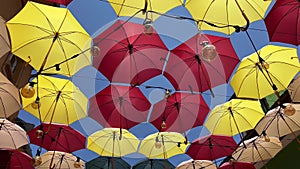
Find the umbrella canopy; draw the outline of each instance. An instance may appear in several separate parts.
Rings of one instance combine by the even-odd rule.
[[[89,116],[97,121],[104,127],[114,127],[128,129],[138,124],[147,120],[147,115],[151,105],[147,99],[137,87],[126,86],[114,85],[110,85],[100,92],[95,95],[96,96],[91,99],[90,103]]]
[[[172,50],[170,55],[168,59],[164,74],[172,84],[176,90],[182,90],[203,92],[219,85],[227,83],[235,67],[239,62],[238,56],[236,54],[230,42],[229,38],[221,37],[210,35],[206,35],[198,33],[187,41],[179,46]],[[216,55],[210,55],[207,53],[214,53],[212,52],[208,52],[210,45],[215,45]]]
[[[245,141],[244,140],[245,146],[242,143],[231,156],[239,162],[257,162],[267,160],[272,158],[282,149],[282,145],[280,141],[277,137],[270,137],[270,142],[268,139],[267,142],[264,138],[260,137],[254,137],[250,139]]]
[[[121,0],[108,0],[118,16],[133,16],[142,18],[146,18],[146,17],[142,12],[141,10],[150,11],[154,11],[160,13],[164,13],[173,8],[182,4],[181,0],[170,0],[167,2],[162,1],[158,0],[125,0],[127,1]],[[156,14],[149,13],[148,15],[149,19],[153,20],[160,16]],[[139,13],[137,14],[139,15],[134,15],[139,11],[141,12]]]
[[[256,169],[254,165],[252,163],[246,162],[237,162],[234,161],[230,162],[226,162],[222,164],[219,168],[220,169]]]
[[[42,155],[41,156],[42,162],[40,165],[36,166],[36,169],[47,169],[51,168],[56,169],[82,169],[86,168],[83,166],[85,166],[84,162],[75,156],[69,153],[62,152],[56,151],[49,151]],[[75,164],[76,162],[76,166]]]
[[[12,53],[16,55],[28,63],[40,73],[42,72],[51,73],[58,73],[68,76],[74,75],[76,71],[85,66],[91,64],[91,59],[85,51],[90,48],[91,38],[85,30],[80,25],[67,8],[59,8],[28,1],[22,10],[17,15],[7,22],[7,26],[10,33],[12,48]]]
[[[128,131],[124,129],[114,128],[105,128],[101,130],[94,133],[88,137],[87,148],[97,153],[102,156],[111,156],[113,157],[118,156],[120,157],[137,151],[138,143],[139,145],[140,140],[138,139],[132,134]]]
[[[214,24],[220,26],[218,27],[212,26],[207,24],[201,21],[198,26],[202,30],[212,30],[225,33],[229,35],[236,30],[233,26],[241,27],[247,24],[246,18],[250,21],[248,22],[253,22],[264,18],[265,13],[270,5],[270,1],[266,1],[246,0],[248,1],[240,0],[208,0],[204,1],[194,0],[187,0],[185,6],[190,12],[193,18],[202,20],[207,21]],[[203,10],[199,10],[200,7]]]
[[[235,74],[234,74],[230,83],[233,88],[235,93],[237,97],[250,98],[260,99],[279,91],[287,88],[290,83],[294,77],[300,70],[300,66],[298,58],[296,49],[294,48],[272,45],[267,45],[258,51],[258,53],[254,53],[247,57],[243,58]],[[289,70],[289,73],[282,71],[283,70]],[[249,86],[254,86],[250,88]]]
[[[9,37],[6,25],[5,24],[6,21],[0,16],[0,58],[5,54],[9,52],[11,48],[10,43]]]
[[[13,123],[5,119],[0,118],[0,145],[1,149],[17,149],[21,147],[22,146],[29,144],[29,140],[28,142],[26,131],[16,124]]]
[[[97,169],[101,168],[110,169],[116,168],[114,169],[129,169],[132,167],[127,163],[123,160],[123,159],[115,157],[106,157],[100,156],[86,163],[86,169]]]
[[[287,109],[282,108],[279,106],[276,108],[270,110],[261,120],[257,125],[255,128],[258,134],[262,134],[266,136],[282,137],[288,134],[293,133],[299,130],[300,130],[300,104],[288,104],[287,107],[288,109],[291,105],[295,110],[294,114],[289,114],[289,112],[287,112]]]
[[[300,103],[300,76],[298,76],[288,87],[288,91],[290,95],[292,102]]]
[[[201,138],[194,141],[188,149],[186,153],[191,157],[196,160],[215,160],[222,157],[226,156],[231,155],[238,146],[237,144],[232,137],[227,136],[211,135],[210,136]]]
[[[73,122],[86,116],[88,100],[74,84],[69,80],[58,78],[46,76],[39,76],[38,79],[34,79],[32,83],[38,83],[34,87],[35,91],[37,91],[32,98],[26,98],[22,97],[23,104],[23,108],[30,113],[44,122],[67,124],[71,124]]]
[[[28,155],[24,153],[17,150],[0,150],[0,166],[1,168],[10,169],[18,169],[16,168],[25,169],[34,169],[33,163],[33,159]]]
[[[206,160],[187,160],[189,161],[185,161],[179,164],[176,168],[177,169],[194,169],[198,168],[213,169],[217,169],[217,167],[212,161]]]
[[[176,167],[167,160],[165,159],[147,159],[147,160],[140,162],[132,167],[132,169],[159,169],[157,168],[166,169],[173,169]]]
[[[208,106],[200,94],[182,93],[176,92],[153,106],[152,112],[149,121],[161,131],[170,131],[182,133],[196,126],[202,125],[209,111],[209,107]],[[162,121],[166,125],[162,129]]]
[[[140,147],[138,152],[139,152],[145,155],[146,157],[151,158],[157,158],[166,159],[178,154],[182,154],[185,153],[186,149],[189,144],[182,134],[175,132],[158,132],[160,133],[156,133],[149,135],[141,141]]]
[[[56,3],[67,6],[68,4],[72,2],[72,0],[47,0],[47,1]]]
[[[84,149],[85,148],[85,144],[86,138],[79,132],[69,126],[62,124],[56,124],[42,123],[42,124],[36,127],[32,130],[28,132],[28,135],[30,139],[30,143],[35,144],[39,146],[44,148],[49,151],[59,151],[66,152],[70,153],[80,149]]]
[[[300,8],[300,4],[298,0],[277,0],[266,17],[265,21],[270,39],[271,41],[276,42],[282,42],[295,45],[298,46],[300,43],[300,27],[298,23],[300,22],[300,17],[299,12]]]
[[[127,22],[120,20],[118,20],[102,33],[94,38],[94,48],[99,50],[98,52],[94,52],[94,61],[93,65],[112,82],[116,82],[129,83],[133,85],[139,85],[153,77],[161,74],[168,51],[167,48],[162,41],[157,33],[154,33],[150,35],[144,34],[144,26],[136,23]]]
[[[1,72],[0,75],[0,118],[7,118],[21,109],[21,103],[19,91]]]
[[[240,133],[254,128],[258,122],[264,115],[264,113],[262,109],[259,101],[247,100],[237,99],[233,99],[225,103],[217,106],[211,111],[206,120],[205,125],[207,129],[211,131],[212,134],[232,136]]]

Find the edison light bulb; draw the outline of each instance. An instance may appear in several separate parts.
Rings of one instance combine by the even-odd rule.
[[[161,143],[158,138],[158,137],[157,135],[155,142],[155,148],[160,149],[161,147]]]
[[[270,138],[266,135],[264,135],[264,141],[266,142],[270,142]]]
[[[262,67],[265,69],[269,69],[269,64],[268,63],[264,61],[263,63],[262,61]]]
[[[37,108],[41,107],[41,104],[39,99],[36,99],[35,102],[31,103],[31,107],[34,109],[39,109]]]
[[[202,51],[202,58],[207,61],[209,61],[209,62],[214,60],[218,55],[217,50],[216,52],[216,47],[213,45],[208,43],[210,42],[206,41],[205,41],[200,44],[203,46]]]
[[[287,104],[283,111],[285,115],[290,116],[294,115],[296,113],[296,109],[294,108],[292,104]]]
[[[77,159],[74,163],[75,164],[73,164],[75,168],[80,168],[81,166],[80,162],[80,158],[78,156]]]
[[[36,130],[35,134],[36,138],[42,138],[43,134],[44,134],[43,130],[39,129],[40,130]]]
[[[144,34],[148,35],[152,35],[154,33],[154,29],[152,20],[150,19],[146,19],[143,24],[144,26]]]
[[[166,121],[162,121],[161,128],[164,129],[167,127],[166,123],[164,122]]]
[[[42,163],[42,159],[38,154],[36,157],[35,155],[34,162],[34,166],[38,166]]]
[[[35,88],[34,90],[33,86],[29,85],[27,85],[21,89],[21,93],[24,98],[32,98],[33,97],[35,93]]]
[[[92,56],[95,57],[96,57],[100,54],[100,50],[98,46],[94,46],[92,47],[91,47],[90,51]]]

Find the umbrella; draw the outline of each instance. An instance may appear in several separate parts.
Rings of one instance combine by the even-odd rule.
[[[164,131],[171,131],[183,133],[193,127],[198,126],[203,124],[205,118],[209,111],[209,108],[200,94],[182,93],[176,92],[170,96],[160,102],[155,104],[152,111],[149,121],[157,128]],[[161,127],[163,122],[165,126]]]
[[[21,103],[19,91],[1,72],[0,75],[0,116],[2,118],[7,118],[21,109]]]
[[[186,153],[191,157],[196,160],[215,160],[222,157],[226,156],[231,155],[238,146],[232,137],[226,136],[215,135],[212,135],[204,137],[198,139],[194,141],[188,149]]]
[[[153,77],[161,74],[162,70],[168,51],[158,34],[154,32],[152,35],[147,35],[143,33],[143,26],[139,24],[118,20],[102,33],[95,37],[93,41],[95,46],[94,48],[99,50],[94,56],[94,61],[93,65],[107,78],[112,82],[129,83],[133,85],[139,85]]]
[[[0,16],[0,58],[5,54],[9,52],[11,47],[10,44],[8,32],[5,24],[5,20]]]
[[[201,169],[199,168],[212,169],[217,169],[216,165],[211,161],[207,160],[187,160],[189,161],[185,161],[179,164],[176,168],[177,169],[195,169],[197,168]]]
[[[17,15],[7,22],[7,26],[10,33],[12,48],[12,53],[19,57],[29,64],[39,72],[36,74],[45,73],[55,73],[59,72],[61,74],[68,76],[74,75],[76,71],[85,66],[91,64],[91,60],[85,52],[90,48],[91,38],[73,16],[67,8],[54,7],[29,1]]]
[[[150,108],[150,104],[146,97],[142,93],[137,87],[126,86],[114,85],[110,85],[100,92],[93,97],[90,102],[89,116],[97,121],[104,127],[112,127],[123,128],[128,129],[138,124],[147,120],[147,115]]]
[[[247,130],[253,129],[258,122],[264,115],[264,113],[262,109],[259,101],[247,100],[237,99],[233,99],[225,103],[217,106],[211,111],[206,120],[205,125],[209,131],[213,134],[218,135],[222,135],[233,136]]]
[[[168,2],[164,2],[159,0],[136,0],[138,1],[130,0],[125,0],[127,1],[121,0],[108,0],[118,16],[133,16],[143,18],[149,17],[149,19],[153,20],[160,16],[156,14],[152,14],[153,12],[158,13],[164,13],[173,8],[182,4],[181,0],[169,0]],[[144,15],[144,13],[150,11],[149,15]],[[137,13],[139,12],[144,12],[142,13]]]
[[[159,158],[166,159],[176,155],[185,153],[186,149],[189,144],[182,134],[175,132],[160,132],[149,135],[142,140],[140,146],[138,153],[139,152],[145,155],[146,157],[151,158]]]
[[[232,157],[238,161],[239,162],[257,162],[267,160],[272,158],[282,149],[282,145],[280,141],[277,137],[270,137],[270,141],[265,141],[265,139],[257,136],[245,141],[244,142],[246,146],[246,148],[244,145],[240,145],[232,155]]]
[[[229,162],[226,162],[222,164],[219,168],[220,169],[256,169],[254,165],[252,163],[246,162],[240,162],[233,161]]]
[[[268,33],[271,41],[276,42],[281,42],[291,44],[298,46],[300,43],[300,28],[298,23],[300,22],[299,16],[300,4],[298,0],[277,0],[266,17],[265,19],[265,23],[267,27]]]
[[[63,124],[59,124],[51,123],[53,124],[46,123],[42,123],[42,124],[36,127],[32,130],[28,132],[28,135],[30,139],[30,143],[37,145],[44,148],[49,151],[59,151],[66,152],[70,153],[80,149],[84,149],[85,147],[85,142],[86,140],[84,136],[79,132],[69,126]]]
[[[238,28],[243,26],[247,24],[247,22],[253,22],[264,18],[265,13],[270,5],[270,1],[266,1],[246,0],[248,1],[240,0],[208,0],[204,1],[194,0],[187,0],[185,6],[190,12],[193,18],[203,20],[212,23],[208,24],[204,22],[200,22],[198,26],[202,30],[212,30],[225,33],[229,35],[236,30],[236,26]],[[200,7],[203,10],[199,10]],[[214,26],[211,24],[218,25]]]
[[[166,169],[173,169],[176,167],[167,160],[161,159],[147,159],[147,160],[139,162],[140,163],[135,164],[132,168],[133,169],[159,169],[157,168]]]
[[[190,91],[203,92],[219,85],[227,83],[235,67],[239,62],[238,56],[236,54],[230,42],[229,38],[221,37],[210,35],[206,35],[198,33],[187,41],[179,46],[172,50],[170,55],[168,59],[164,74],[167,78],[177,90],[185,90]],[[218,53],[212,54],[214,50]]]
[[[290,95],[292,102],[294,102],[299,103],[300,101],[300,76],[298,76],[288,87],[288,91]]]
[[[71,0],[47,0],[47,1],[56,3],[66,6],[73,1]]]
[[[0,118],[0,139],[1,137],[0,144],[0,148],[3,149],[17,149],[25,145],[29,144],[26,133],[21,127],[5,119]]]
[[[284,89],[288,88],[287,87],[294,77],[300,70],[300,66],[298,58],[296,49],[294,48],[272,45],[267,45],[261,49],[256,53],[254,53],[247,57],[243,58],[235,74],[234,74],[230,83],[233,88],[235,93],[237,97],[251,98],[260,99]],[[289,70],[289,73],[287,73],[281,70]],[[249,86],[254,86],[250,88]]]
[[[300,142],[295,134],[296,131],[300,130],[300,104],[286,104],[286,108],[282,108],[279,106],[273,109],[269,110],[267,114],[262,118],[255,128],[258,134],[262,135],[266,137],[271,136],[277,137],[281,137],[291,133],[293,133],[297,139],[299,143],[300,143]]]
[[[50,169],[48,168],[55,169],[84,169],[84,162],[75,156],[69,153],[62,152],[56,151],[49,151],[42,155],[41,154],[41,159],[42,163],[37,166],[36,165],[36,169]]]
[[[97,153],[102,156],[111,156],[113,157],[118,156],[120,157],[137,151],[137,148],[140,141],[132,134],[128,131],[124,129],[123,129],[115,128],[105,128],[103,129],[98,131],[94,133],[88,137],[87,148]]]
[[[24,169],[34,169],[33,163],[33,159],[28,155],[24,153],[17,150],[0,150],[0,168],[11,169],[15,169],[19,168]]]
[[[74,84],[70,80],[53,77],[45,76],[42,75],[37,78],[39,79],[34,79],[32,83],[38,83],[33,87],[37,91],[32,98],[23,98],[23,108],[30,113],[41,120],[43,122],[70,124],[75,121],[86,116],[88,100]]]
[[[112,160],[115,169],[129,169],[132,167],[127,163],[126,163],[123,159],[115,157],[106,157],[100,156],[86,163],[86,169],[100,169],[98,168],[112,169]]]

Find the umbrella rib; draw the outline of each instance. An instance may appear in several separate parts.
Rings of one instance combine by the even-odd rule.
[[[39,12],[40,10],[40,13],[44,16],[48,23],[50,28],[51,28],[53,33],[55,33],[56,32],[54,27],[45,13],[33,3],[31,3]]]

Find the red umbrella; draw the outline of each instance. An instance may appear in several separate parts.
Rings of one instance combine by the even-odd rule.
[[[196,140],[192,143],[187,152],[187,154],[193,158],[193,159],[202,160],[215,160],[222,157],[226,156],[231,155],[238,146],[237,144],[232,137],[227,136],[215,135],[210,135],[207,137],[203,137]]]
[[[140,84],[155,76],[161,74],[165,59],[168,53],[167,47],[164,44],[156,32],[150,35],[143,33],[144,29],[144,25],[117,20],[114,24],[94,39],[94,66],[112,82],[130,83],[134,85]]]
[[[231,162],[226,162],[219,167],[219,169],[256,169],[254,165],[252,163],[244,162],[237,162],[233,161]]]
[[[17,150],[0,150],[0,168],[3,169],[34,169],[33,163],[33,159],[28,155],[24,153]]]
[[[211,35],[198,34],[193,37],[184,43],[172,50],[169,58],[167,64],[164,74],[169,80],[171,82],[175,89],[179,90],[198,91],[202,92],[212,88],[218,85],[228,82],[232,72],[239,61],[238,57],[235,52],[230,42],[229,38],[215,36]],[[214,52],[212,44],[214,45],[217,53]],[[208,55],[210,54],[216,54],[214,55]]]
[[[265,22],[271,42],[272,41],[275,42],[282,42],[292,44],[298,46],[300,43],[300,10],[300,4],[299,0],[277,0],[267,16],[266,15]]]
[[[209,107],[208,106],[200,94],[183,93],[177,92],[154,105],[149,121],[161,131],[168,131],[184,133],[186,131],[196,126],[202,125],[209,111]]]
[[[137,87],[126,86],[114,85],[110,85],[100,92],[93,97],[90,101],[90,105],[89,116],[97,121],[104,127],[110,127],[128,129],[138,124],[147,120],[147,115],[151,105],[147,99]]]
[[[67,6],[68,4],[72,2],[72,0],[48,0],[46,1],[52,2],[63,5]]]
[[[28,133],[30,140],[31,143],[42,147],[49,151],[61,151],[70,153],[80,149],[84,149],[85,148],[85,144],[86,138],[79,132],[67,125],[62,124],[46,123],[42,123],[42,124],[36,127],[30,131]]]

